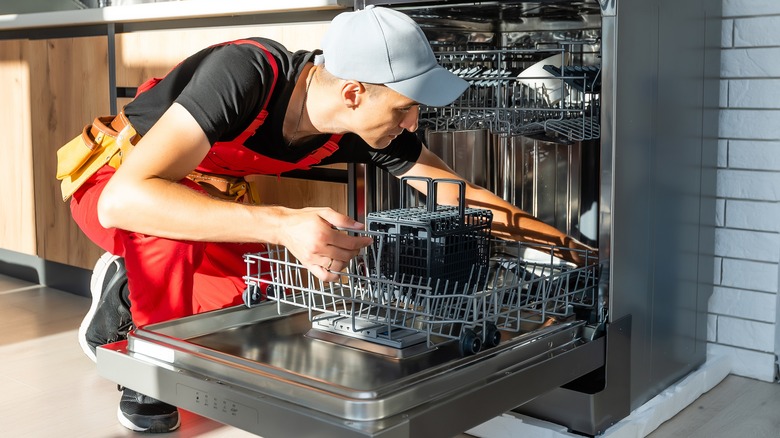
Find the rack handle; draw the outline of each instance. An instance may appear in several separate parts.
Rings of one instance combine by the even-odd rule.
[[[400,204],[402,208],[406,208],[406,187],[409,180],[416,180],[425,182],[427,186],[426,208],[428,212],[433,212],[437,211],[437,188],[440,183],[449,183],[458,185],[459,195],[458,209],[459,217],[465,218],[465,197],[466,183],[462,180],[446,178],[437,179],[433,179],[426,177],[409,176],[400,178],[401,189],[400,192]]]
[[[446,183],[458,185],[459,196],[458,194],[458,213],[461,220],[465,220],[465,198],[466,184],[463,180],[444,178],[441,179],[434,179],[431,184],[432,188],[432,192],[429,190],[428,200],[431,200],[432,209],[429,208],[429,211],[436,211],[437,201],[437,186],[441,183]]]
[[[427,187],[427,192],[430,194],[433,187],[433,181],[430,177],[407,176],[400,178],[400,208],[407,208],[406,199],[406,188],[409,184],[408,181],[412,180],[421,181],[425,182]],[[429,195],[426,199],[426,207],[428,211],[432,211],[431,208],[431,199]]]

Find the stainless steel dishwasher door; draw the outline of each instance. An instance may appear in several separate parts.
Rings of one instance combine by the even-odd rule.
[[[604,338],[586,341],[584,323],[577,321],[558,324],[522,333],[505,334],[499,346],[462,358],[453,343],[399,358],[362,349],[358,339],[342,343],[307,335],[312,326],[307,311],[270,302],[253,308],[239,306],[140,328],[131,333],[128,340],[98,348],[97,372],[110,380],[182,408],[265,437],[410,437],[451,437],[604,365]]]

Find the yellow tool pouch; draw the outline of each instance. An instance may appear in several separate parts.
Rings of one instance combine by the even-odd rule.
[[[137,134],[129,122],[120,124],[122,131],[118,132],[110,126],[117,126],[114,116],[96,118],[93,124],[85,126],[80,135],[71,140],[57,151],[57,169],[56,178],[61,181],[62,198],[66,202],[78,188],[104,165],[108,164],[115,168],[119,167],[124,156],[129,152],[133,145],[131,141]],[[115,116],[120,117],[126,122],[123,116]]]
[[[195,171],[193,171],[186,177],[196,183],[207,192],[210,196],[224,200],[252,205],[260,205],[259,196],[257,191],[250,182],[240,177],[233,177]]]

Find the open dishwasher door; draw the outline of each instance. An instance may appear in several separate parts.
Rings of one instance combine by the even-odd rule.
[[[519,258],[492,260],[489,271],[463,286],[383,278],[380,272],[364,275],[371,269],[361,262],[347,269],[339,283],[319,283],[282,248],[271,248],[267,254],[247,255],[247,285],[264,289],[271,299],[251,307],[239,306],[138,328],[123,341],[98,348],[98,373],[120,384],[179,407],[265,437],[315,436],[320,437],[451,437],[605,365],[605,344],[583,320],[578,320],[574,307],[591,301],[595,267],[543,269],[544,263],[518,263]]]

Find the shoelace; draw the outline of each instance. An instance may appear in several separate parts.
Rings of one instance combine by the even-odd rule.
[[[127,339],[128,334],[134,327],[132,320],[120,325],[117,329],[116,336],[113,337],[113,339],[108,339],[106,343],[111,343]]]

